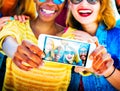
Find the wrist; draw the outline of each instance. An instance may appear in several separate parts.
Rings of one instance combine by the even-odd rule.
[[[116,68],[113,66],[112,65],[109,69],[104,75],[105,78],[108,78],[114,74]]]

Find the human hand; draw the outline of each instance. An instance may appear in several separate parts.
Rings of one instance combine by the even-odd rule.
[[[74,72],[75,71],[77,73],[82,72],[86,70],[84,67],[80,66],[75,66]]]
[[[24,15],[14,15],[14,19],[17,20],[19,20],[21,22],[27,22],[25,21],[31,17]]]
[[[102,75],[106,73],[113,64],[113,59],[112,59],[110,54],[108,53],[107,52],[106,48],[102,46],[98,46],[90,55],[90,59],[93,60],[92,66],[92,70],[90,71],[92,71],[96,74],[98,75]]]
[[[0,31],[3,27],[4,26],[7,24],[8,23],[6,22],[11,20],[11,17],[1,17],[0,20]]]
[[[36,46],[30,42],[25,40],[23,40],[21,44],[21,45],[18,46],[13,58],[13,61],[19,68],[27,71],[32,69],[33,68],[38,68],[43,65],[42,56],[43,58],[44,54],[42,51],[43,50],[41,50]]]
[[[76,30],[77,31],[73,31],[72,34],[74,34],[75,38],[74,36],[74,39],[82,41],[85,41],[89,43],[95,43],[96,45],[97,46],[98,46],[98,42],[99,44],[97,37],[93,36],[92,36],[88,33],[84,31]]]
[[[26,22],[27,19],[29,19],[29,16],[23,15],[15,15],[14,18],[9,16],[5,17],[1,17],[0,20],[0,31],[3,27],[4,26],[6,25],[8,21],[15,19],[15,20],[19,20],[21,22]]]

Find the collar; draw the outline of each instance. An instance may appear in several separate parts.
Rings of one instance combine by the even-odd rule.
[[[105,24],[101,24],[103,23],[99,24],[98,28],[96,32],[96,36],[98,39],[100,44],[104,46],[105,47],[107,47],[107,32]]]

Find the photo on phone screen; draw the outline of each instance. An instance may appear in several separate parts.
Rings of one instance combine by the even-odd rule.
[[[58,37],[49,36],[45,36],[40,40],[43,40],[43,46],[39,48],[43,48],[42,49],[45,54],[44,60],[48,61],[57,62],[61,63],[68,64],[76,66],[77,64],[77,66],[81,66],[85,67],[87,62],[88,55],[90,47],[90,44],[85,42],[76,41],[67,39],[60,38]]]

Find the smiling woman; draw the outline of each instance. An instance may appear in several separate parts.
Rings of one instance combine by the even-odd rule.
[[[38,0],[34,0],[35,4],[36,4],[36,8],[38,15],[34,20],[29,20],[25,22],[27,23],[22,23],[15,20],[12,21],[7,24],[2,30],[0,34],[0,40],[1,38],[0,45],[0,49],[3,49],[3,53],[4,52],[9,56],[7,60],[7,67],[5,75],[4,83],[3,87],[3,91],[27,91],[25,90],[34,91],[41,91],[39,90],[46,91],[67,91],[67,89],[69,85],[71,73],[71,66],[67,66],[60,64],[56,63],[44,62],[42,59],[42,51],[38,48],[37,43],[38,36],[43,33],[44,34],[56,35],[60,32],[63,31],[64,27],[59,25],[60,24],[56,24],[55,20],[62,10],[65,4],[65,0],[64,2],[60,4],[56,4],[51,0],[47,0],[44,2],[42,2]],[[5,37],[8,36],[10,37]],[[28,1],[30,0],[26,0]]]
[[[65,33],[63,34],[65,35],[72,36],[69,38],[73,38],[77,40],[84,41],[85,41],[96,44],[96,46],[95,50],[91,53],[89,57],[92,61],[92,67],[88,68],[85,68],[79,67],[79,71],[75,66],[75,71],[81,72],[84,73],[89,72],[93,73],[86,76],[84,75],[86,74],[79,74],[81,75],[80,86],[80,90],[78,91],[81,91],[82,83],[83,85],[84,91],[89,91],[91,90],[96,91],[100,90],[102,91],[103,89],[109,91],[116,91],[120,90],[120,52],[119,54],[120,46],[119,48],[120,40],[120,29],[114,25],[116,25],[114,14],[114,13],[111,6],[111,0],[74,0],[70,0],[69,4],[69,8],[68,13],[67,20],[66,22],[68,27]],[[77,80],[72,80],[73,83]],[[73,85],[75,84],[71,84],[71,86]]]

